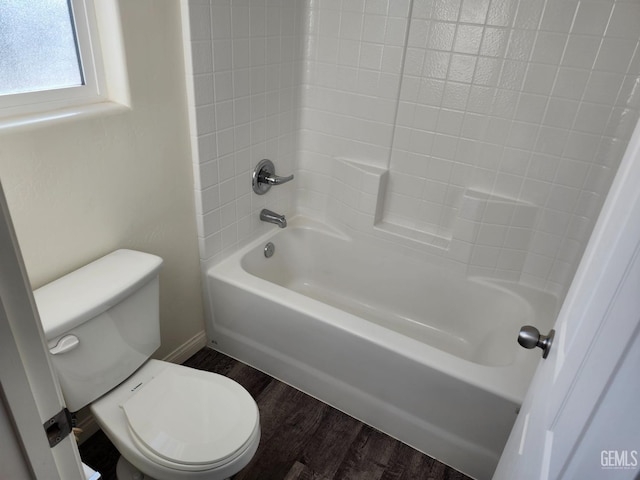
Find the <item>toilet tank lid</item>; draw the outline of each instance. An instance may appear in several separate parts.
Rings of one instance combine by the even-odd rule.
[[[163,261],[160,257],[151,254],[130,250],[122,249],[113,252],[34,291],[34,296],[46,339],[51,340],[111,308],[157,275]]]

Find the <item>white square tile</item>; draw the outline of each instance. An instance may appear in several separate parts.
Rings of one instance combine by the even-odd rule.
[[[538,63],[546,63],[555,65],[559,65],[567,40],[567,35],[558,33],[541,31],[537,33],[535,45],[531,57],[531,61]]]
[[[204,74],[200,75],[195,75],[193,78],[195,105],[198,106],[214,103],[214,90],[213,86],[214,82],[214,78],[212,74]]]
[[[525,62],[529,60],[535,41],[535,32],[530,30],[525,30],[515,29],[511,31],[510,38],[505,57],[513,60]]]
[[[486,27],[484,30],[483,36],[479,52],[480,55],[494,57],[502,57],[506,51],[509,40],[510,29],[493,27]]]
[[[637,43],[637,38],[632,39],[622,38],[609,38],[605,37],[602,41],[602,44],[599,49],[595,63],[595,70],[606,71],[616,73],[626,73],[635,51]]]
[[[385,37],[384,41],[385,44],[391,46],[404,47],[408,21],[406,18],[387,18]]]
[[[473,247],[470,261],[470,265],[478,267],[493,268],[497,266],[500,253],[500,249],[496,247],[488,246],[477,245]]]
[[[381,45],[366,43],[361,44],[359,63],[361,68],[365,68],[377,70],[380,70],[382,65],[382,58],[384,49],[385,48]]]
[[[555,84],[552,93],[555,96],[577,100],[581,99],[586,87],[590,74],[590,70],[581,69],[577,69],[565,67],[561,67],[558,72]]]
[[[532,237],[532,233],[531,229],[527,228],[516,227],[510,226],[507,232],[504,243],[504,247],[506,248],[523,251],[527,251],[529,247]]]
[[[216,134],[210,134],[202,135],[197,137],[198,153],[199,158],[200,162],[204,162],[215,159],[218,155],[217,150],[217,138]]]
[[[384,44],[385,40],[386,24],[387,20],[385,16],[377,15],[365,15],[363,26],[362,41],[375,43]]]
[[[545,96],[524,93],[520,95],[514,118],[515,120],[533,123],[540,123],[545,113],[547,102],[547,97]]]
[[[197,4],[191,4],[189,7],[189,21],[191,37],[191,40],[207,40],[211,39],[211,34],[212,28],[210,19],[211,11],[209,5]]]
[[[364,16],[360,13],[346,11],[341,14],[340,33],[340,37],[344,39],[360,40],[363,30]]]
[[[447,78],[452,81],[456,82],[471,83],[473,79],[475,70],[477,57],[473,55],[452,54],[447,77]]]
[[[608,119],[612,112],[612,107],[604,105],[594,104],[582,102],[578,110],[575,122],[575,129],[582,132],[599,135],[604,132]]]
[[[427,45],[428,49],[437,50],[450,51],[452,50],[456,29],[455,23],[433,22],[430,29]]]
[[[541,29],[547,31],[567,33],[569,32],[579,5],[578,0],[567,0],[560,2],[547,2],[547,4],[541,22]]]
[[[451,59],[451,55],[449,52],[435,51],[430,50],[425,53],[423,68],[423,75],[426,77],[440,79],[446,79]]]
[[[201,197],[202,201],[202,214],[206,214],[220,207],[219,189],[217,185],[213,186],[205,189],[200,192]]]
[[[520,192],[523,181],[523,177],[502,172],[498,172],[494,185],[493,191],[498,194],[513,198],[516,198]]]
[[[441,106],[445,87],[445,82],[440,80],[427,78],[422,80],[419,84],[419,88],[417,98],[419,104],[431,106]]]
[[[571,30],[572,34],[602,35],[604,32],[610,17],[613,3],[589,1],[581,1]]]
[[[527,64],[526,62],[511,60],[505,60],[503,64],[503,68],[498,82],[498,86],[504,89],[516,92],[522,90],[522,84],[525,78],[525,74],[527,73]],[[529,93],[544,93],[546,92],[536,90]]]
[[[464,111],[466,108],[470,93],[470,85],[450,81],[446,83],[444,90],[441,104],[443,108],[449,108]]]
[[[464,118],[464,114],[462,112],[458,111],[442,109],[439,113],[437,123],[436,132],[456,136],[460,134]]]
[[[521,271],[524,265],[526,259],[526,255],[525,251],[512,250],[508,249],[501,249],[496,267],[499,269],[510,271]]]
[[[450,21],[457,21],[459,14],[460,0],[433,0],[432,18],[437,20]]]
[[[637,29],[640,22],[640,5],[634,2],[632,3],[624,3],[620,2],[615,5],[607,30],[607,36],[613,36],[627,38],[637,38]]]
[[[519,3],[514,25],[516,28],[527,29],[535,29],[538,25],[546,2],[542,0],[530,0],[528,1]]]
[[[453,49],[454,52],[475,55],[479,53],[483,32],[483,27],[472,25],[465,25],[459,24],[457,28]]]
[[[547,201],[546,206],[553,209],[565,212],[572,212],[576,206],[581,192],[578,189],[555,184],[551,188]]]
[[[567,132],[568,131],[554,127],[541,126],[535,146],[536,151],[546,154],[558,156],[562,154],[565,145],[567,141]]]
[[[501,59],[478,57],[475,70],[473,83],[477,85],[492,86],[497,86],[503,63]]]
[[[220,213],[220,209],[216,209],[204,215],[202,223],[203,223],[203,236],[207,237],[215,234],[220,232],[221,226]]]
[[[213,71],[213,59],[212,44],[208,39],[203,41],[195,41],[191,42],[191,52],[192,58],[193,74],[212,73]]]
[[[576,101],[551,97],[545,114],[544,123],[545,125],[567,129],[571,129],[580,104]]]
[[[500,225],[489,225],[482,223],[480,226],[476,240],[476,245],[481,245],[495,247],[502,247],[507,233],[508,227]]]
[[[528,93],[534,93],[538,94],[549,95],[552,90],[558,67],[554,65],[537,64],[529,64],[524,82],[524,91]]]
[[[458,137],[447,135],[436,134],[434,138],[431,154],[435,157],[437,157],[442,160],[454,160],[458,141]],[[431,172],[431,175],[438,175],[434,179],[441,181],[448,180],[449,173],[451,166],[447,161],[448,166],[447,169],[447,178],[445,179],[440,171],[436,172]],[[431,166],[434,162],[439,163],[434,157],[430,162]]]
[[[204,189],[212,186],[218,183],[218,164],[217,160],[213,160],[200,164],[195,164],[198,173],[199,183],[199,188]]]
[[[489,0],[463,0],[458,21],[466,23],[484,24],[486,19],[489,6]]]
[[[431,18],[432,9],[433,5],[433,0],[414,0],[413,3],[412,16],[416,18],[422,19],[426,19]]]
[[[390,0],[367,0],[365,3],[365,12],[370,14],[385,15],[387,14],[389,7]]]
[[[231,10],[230,5],[219,5],[213,4],[211,7],[212,32],[212,36],[214,39],[225,38],[231,38]]]
[[[214,87],[215,101],[218,102],[232,99],[234,91],[233,77],[231,72],[223,72],[214,74]]]
[[[486,23],[487,25],[507,27],[513,25],[518,4],[518,0],[491,0],[487,16]]]
[[[597,56],[601,41],[599,37],[584,35],[571,35],[568,40],[562,62],[563,66],[588,69],[592,67]]]

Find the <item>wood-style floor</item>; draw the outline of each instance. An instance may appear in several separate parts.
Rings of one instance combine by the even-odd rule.
[[[225,375],[243,385],[256,400],[259,407],[262,433],[259,449],[250,464],[232,478],[236,480],[466,480],[468,477],[335,409],[269,376],[218,352],[204,348],[184,363],[188,366]],[[79,448],[83,461],[101,473],[105,480],[116,480],[115,467],[119,454],[102,432],[97,432]]]

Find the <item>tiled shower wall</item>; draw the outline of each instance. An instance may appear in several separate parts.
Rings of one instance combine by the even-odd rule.
[[[472,274],[496,276],[563,294],[568,287],[638,115],[640,63],[639,40],[640,5],[637,1],[511,0],[355,0],[311,1],[301,139],[299,208],[333,219],[352,208],[357,213],[341,222],[361,232],[450,259]],[[335,171],[344,171],[344,160],[387,169],[386,188],[379,191],[383,204],[350,205],[344,198],[356,198],[352,186],[330,187]],[[474,203],[487,207],[468,219],[468,207]],[[527,212],[526,220],[513,212]],[[372,192],[360,192],[363,199]]]
[[[302,1],[242,0],[183,0],[183,29],[189,101],[197,220],[201,260],[204,265],[212,264],[247,241],[266,231],[267,225],[258,220],[259,211],[264,207],[286,214],[292,215],[294,189],[291,184],[280,186],[259,197],[251,191],[251,178],[254,167],[263,157],[274,161],[278,175],[288,175],[294,171],[299,125],[299,89],[301,85],[303,45],[304,11]]]
[[[638,115],[640,63],[639,43],[640,5],[637,1],[511,0],[184,0],[188,59],[193,63],[192,75],[194,168],[202,260],[207,266],[269,227],[258,221],[258,211],[264,206],[288,215],[298,211],[339,223],[357,233],[381,239],[391,246],[433,256],[471,274],[495,276],[564,294],[569,284]],[[250,175],[255,163],[266,156],[274,160],[279,174],[296,173],[296,180],[259,197],[250,192]]]

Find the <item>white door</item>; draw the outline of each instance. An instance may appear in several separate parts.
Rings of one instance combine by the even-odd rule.
[[[54,447],[50,448],[43,424],[64,407],[63,399],[52,369],[30,287],[1,185],[0,186],[0,408],[0,430],[2,434],[0,452],[0,477],[13,479],[34,478],[41,480],[79,480],[83,478],[78,450],[73,435],[69,435]]]
[[[541,360],[495,473],[494,480],[561,479],[597,479],[640,478],[640,334],[640,126],[637,126],[629,145],[555,326],[556,336],[548,358]],[[530,354],[540,355],[541,350],[537,349]]]

